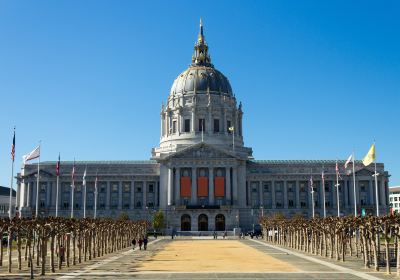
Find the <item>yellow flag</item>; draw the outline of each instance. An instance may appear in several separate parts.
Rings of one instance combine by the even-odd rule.
[[[375,161],[375,144],[373,144],[366,155],[363,159],[363,163],[366,167],[367,166],[373,162]]]

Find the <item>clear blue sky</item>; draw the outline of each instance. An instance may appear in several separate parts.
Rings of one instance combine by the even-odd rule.
[[[0,185],[9,185],[11,172],[10,151],[13,125],[17,125],[16,168],[20,167],[22,155],[30,151],[42,140],[42,160],[56,160],[59,152],[64,160],[114,160],[149,159],[151,148],[159,145],[159,112],[162,101],[166,100],[174,78],[189,65],[198,30],[199,17],[203,17],[205,33],[214,65],[229,78],[238,100],[243,102],[245,144],[253,148],[256,159],[345,159],[355,149],[358,159],[366,153],[375,138],[378,161],[383,161],[391,175],[391,185],[400,185],[399,107],[400,103],[400,1],[146,1],[2,1],[0,5]]]

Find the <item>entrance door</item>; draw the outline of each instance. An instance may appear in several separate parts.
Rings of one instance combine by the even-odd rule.
[[[184,214],[183,216],[182,214],[181,221],[181,231],[191,231],[191,218],[188,214]]]
[[[198,230],[201,231],[208,231],[208,219],[207,215],[204,214],[200,214],[198,218]]]
[[[216,214],[215,221],[215,227],[216,231],[225,231],[225,219],[224,215],[220,214],[218,214],[217,216]]]

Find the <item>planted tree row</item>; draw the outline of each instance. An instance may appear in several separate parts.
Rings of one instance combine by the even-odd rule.
[[[307,219],[299,216],[289,219],[278,215],[274,217],[265,217],[261,218],[260,222],[263,228],[264,238],[269,242],[308,253],[322,256],[328,258],[334,258],[338,261],[344,261],[349,256],[363,259],[364,265],[367,269],[372,265],[377,272],[380,263],[385,265],[387,274],[391,274],[390,265],[391,261],[396,263],[397,269],[397,274],[400,275],[400,215],[375,217],[377,216],[357,217],[352,216],[346,217],[334,217]]]
[[[8,267],[8,272],[12,273],[12,260],[15,249],[17,256],[18,270],[22,269],[23,265],[27,265],[30,268],[31,276],[33,275],[33,269],[34,261],[40,269],[41,275],[45,275],[47,267],[53,273],[56,269],[61,270],[63,266],[69,266],[74,265],[129,247],[132,239],[145,235],[147,228],[147,222],[143,221],[118,220],[106,219],[78,219],[47,217],[48,218],[28,219],[29,218],[0,219],[0,237],[7,235]],[[3,266],[3,243],[0,247],[0,266]],[[45,263],[49,259],[50,264]]]

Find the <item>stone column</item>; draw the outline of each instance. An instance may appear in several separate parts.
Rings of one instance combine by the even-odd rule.
[[[30,196],[31,200],[31,208],[34,209],[35,209],[36,195],[36,181],[31,183],[32,184]]]
[[[118,186],[118,210],[122,210],[123,206],[122,208],[122,190],[123,186],[121,181],[119,181]]]
[[[263,182],[261,181],[259,181],[259,205],[264,207],[263,191]]]
[[[337,213],[337,188],[335,187],[336,181],[331,181],[331,190],[332,204],[335,210],[336,210],[336,215]]]
[[[299,209],[301,208],[300,201],[300,184],[298,180],[297,179],[295,188],[296,190],[296,208]]]
[[[235,165],[232,170],[232,174],[233,196],[233,205],[236,205],[238,202],[238,183],[237,172],[237,168]]]
[[[378,176],[378,182],[379,196],[380,206],[386,206],[386,194],[385,189],[384,178],[382,176]]]
[[[284,209],[288,209],[288,201],[287,186],[287,180],[284,180],[283,193],[283,197],[284,203],[283,205]]]
[[[343,189],[344,193],[344,208],[348,208],[349,205],[348,200],[348,192],[349,184],[349,180],[345,180],[343,181],[344,183]]]
[[[229,134],[228,133],[227,121],[226,114],[226,109],[223,109],[223,123],[222,128],[225,135]]]
[[[192,167],[192,171],[191,192],[191,204],[193,205],[197,204],[197,169],[196,167]]]
[[[373,178],[371,178],[368,182],[369,186],[368,184],[368,203],[371,205],[375,205],[375,198],[374,185],[375,183]]]
[[[130,208],[132,211],[135,207],[135,199],[134,195],[135,191],[135,181],[132,180],[131,183],[130,201]]]
[[[358,179],[356,179],[356,184],[357,186],[356,191],[357,199],[356,199],[358,207],[360,204],[360,190],[359,183]],[[360,207],[357,208],[361,209]]]
[[[351,180],[350,189],[349,196],[349,200],[350,208],[352,209],[351,214],[354,214],[354,182],[355,181]]]
[[[26,205],[27,207],[31,207],[31,201],[32,187],[32,183],[30,182],[25,183],[27,184],[27,197],[26,202],[27,200]]]
[[[143,202],[142,209],[146,210],[147,202],[147,181],[143,181],[142,193],[143,195]]]
[[[105,209],[108,210],[110,209],[110,199],[111,197],[110,192],[111,194],[110,189],[110,183],[109,181],[105,182],[107,183],[106,196],[106,202]]]
[[[181,204],[180,201],[180,168],[176,168],[175,179],[175,205],[179,205]]]
[[[211,105],[208,109],[208,127],[206,127],[206,131],[204,132],[209,132],[207,133],[211,134],[213,130],[212,125],[212,120],[211,109]]]
[[[167,194],[167,204],[168,206],[172,205],[173,197],[173,169],[174,168],[170,167],[168,169],[168,177]]]
[[[50,182],[46,182],[46,202],[45,204],[47,208],[50,208],[50,210],[54,210],[52,208],[53,205],[51,197],[52,189],[52,183]]]
[[[208,180],[209,188],[209,204],[212,205],[214,204],[214,170],[212,166],[210,169],[209,167],[209,176]]]
[[[227,205],[231,205],[231,184],[230,171],[230,167],[226,167],[225,178],[226,176],[226,203]]]
[[[191,129],[190,131],[194,133],[195,133],[196,129],[195,131],[195,117],[196,119],[195,114],[195,109],[193,106],[192,110],[191,125]]]
[[[272,180],[271,183],[271,193],[272,205],[272,209],[276,209],[276,205],[275,192],[275,180]]]

